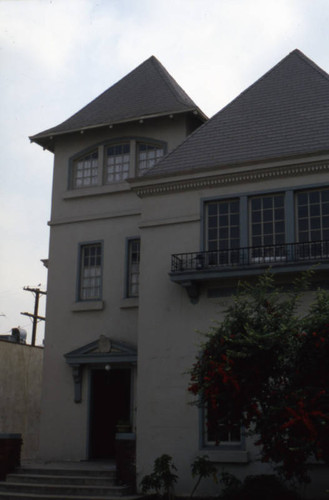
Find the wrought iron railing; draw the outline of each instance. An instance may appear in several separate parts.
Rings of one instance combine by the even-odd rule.
[[[294,263],[314,263],[329,260],[329,241],[322,240],[299,243],[294,243],[253,247],[236,248],[210,251],[183,253],[172,255],[171,266],[171,273],[177,273],[187,271],[220,270],[239,268],[247,266],[272,265],[288,265]]]

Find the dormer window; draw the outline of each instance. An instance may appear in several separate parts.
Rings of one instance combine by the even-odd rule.
[[[106,185],[108,186],[113,185],[113,189],[120,189],[127,179],[143,175],[150,169],[163,157],[166,152],[166,143],[149,139],[142,140],[132,137],[123,137],[104,144],[100,144],[88,153],[75,155],[70,162],[69,189],[78,189]]]
[[[158,160],[164,155],[164,149],[163,145],[152,144],[142,143],[138,143],[137,164],[137,175],[139,176],[144,175],[146,171],[153,167]]]
[[[85,156],[80,158],[74,162],[73,173],[73,178],[72,187],[77,189],[80,188],[93,186],[97,185],[98,181],[98,151],[94,151],[89,154]]]
[[[129,142],[124,144],[113,145],[106,147],[105,183],[110,184],[114,182],[118,182],[123,181],[128,178],[129,174],[130,162],[130,146]]]

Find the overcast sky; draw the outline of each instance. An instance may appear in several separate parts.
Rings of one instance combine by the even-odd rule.
[[[19,312],[33,312],[34,298],[32,294],[23,290],[24,285],[46,289],[47,273],[40,260],[48,256],[48,247],[53,155],[34,144],[30,144],[28,137],[63,121],[152,55],[156,56],[176,80],[207,115],[211,116],[293,50],[298,48],[329,73],[329,0],[0,0],[0,132],[1,149],[0,180],[0,335],[19,325],[27,329],[29,340],[31,335],[31,320]],[[39,325],[38,343],[42,342],[43,324]],[[45,298],[41,298],[40,314],[44,313]]]

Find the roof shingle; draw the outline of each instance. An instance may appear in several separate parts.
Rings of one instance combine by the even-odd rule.
[[[150,176],[183,173],[192,170],[227,167],[240,164],[292,157],[306,154],[329,151],[329,76],[302,53],[296,49],[187,138],[183,143],[170,153],[145,175]]]
[[[155,57],[152,56],[135,69],[79,111],[59,125],[30,137],[32,141],[44,145],[44,140],[50,136],[68,133],[77,130],[129,121],[149,116],[159,116],[167,113],[171,114],[197,110],[203,120],[206,118],[193,101],[184,91]]]

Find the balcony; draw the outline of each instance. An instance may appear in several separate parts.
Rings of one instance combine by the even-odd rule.
[[[196,302],[199,294],[199,284],[204,281],[219,280],[226,278],[240,278],[263,273],[267,267],[271,267],[275,273],[283,273],[303,271],[313,265],[317,265],[317,270],[329,269],[329,241],[322,240],[299,243],[294,243],[256,247],[249,247],[199,252],[173,254],[171,258],[171,265],[170,280],[185,287],[192,301]]]

